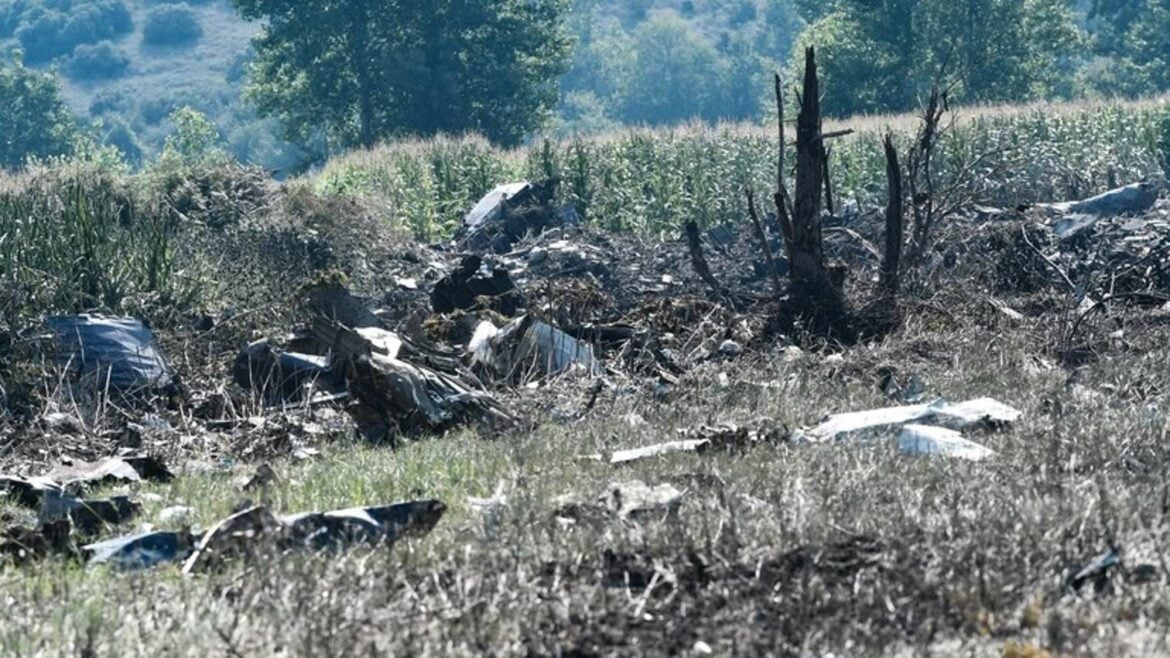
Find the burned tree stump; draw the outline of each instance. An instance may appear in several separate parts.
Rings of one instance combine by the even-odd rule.
[[[852,310],[844,290],[845,266],[826,262],[820,213],[832,192],[829,176],[827,140],[851,134],[851,129],[824,133],[820,104],[820,92],[815,50],[811,47],[806,50],[803,86],[797,96],[799,111],[797,119],[795,188],[790,196],[785,183],[785,132],[783,88],[778,73],[775,79],[778,136],[777,187],[774,197],[778,219],[789,263],[790,279],[775,325],[787,332],[799,325],[813,333],[832,340],[852,342],[877,327],[883,332],[897,326],[896,297],[903,239],[903,182],[900,166],[891,139],[886,139],[887,177],[890,185],[886,219],[886,243],[882,261],[880,297],[860,314]],[[758,232],[763,228],[752,204],[752,193],[748,190],[749,210]],[[871,316],[875,310],[882,310],[882,322],[874,323]]]
[[[883,296],[890,300],[895,300],[899,287],[899,271],[902,247],[904,238],[902,176],[896,150],[893,144],[891,135],[887,135],[884,140],[884,150],[886,159],[888,187],[888,198],[885,219],[885,249],[883,254],[880,284]]]
[[[813,330],[831,337],[848,340],[854,335],[850,311],[843,290],[843,283],[826,264],[820,218],[825,180],[827,152],[824,143],[827,136],[822,133],[819,84],[814,47],[806,49],[806,61],[802,91],[799,96],[800,111],[797,118],[796,161],[796,177],[791,216],[781,213],[791,274],[789,290],[795,314],[805,319]]]

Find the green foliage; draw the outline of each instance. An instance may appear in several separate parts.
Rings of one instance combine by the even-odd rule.
[[[100,80],[119,77],[124,74],[129,65],[129,57],[107,40],[93,45],[84,44],[77,47],[66,63],[65,70],[71,79],[82,81]]]
[[[116,148],[128,164],[136,166],[141,163],[144,155],[142,146],[132,128],[122,118],[115,118],[108,125],[103,127],[102,134],[102,143]]]
[[[182,107],[171,113],[168,120],[175,125],[175,130],[166,140],[161,159],[161,163],[171,163],[179,165],[198,165],[219,162],[227,159],[226,153],[222,149],[220,136],[215,126],[201,113],[189,107]]]
[[[34,71],[26,67],[16,59],[0,68],[0,168],[19,168],[29,157],[45,157],[70,153],[73,147],[76,130],[75,122],[60,96],[59,83],[53,75]]]
[[[824,93],[823,105],[825,114],[843,116],[866,113],[878,113],[908,106],[914,96],[909,86],[910,79],[905,70],[905,61],[894,46],[873,40],[863,18],[840,10],[823,16],[809,27],[801,36],[795,52],[803,52],[807,45],[818,44],[818,62]],[[793,65],[790,78],[795,80],[799,69]]]
[[[638,12],[606,0],[577,2],[569,23],[578,41],[571,68],[563,79],[560,133],[589,132],[606,123],[599,116],[626,124],[668,125],[690,120],[752,120],[761,115],[760,90],[768,87],[771,73],[785,60],[803,24],[791,0],[755,0],[724,3],[687,3],[647,2]],[[591,97],[600,105],[602,112],[580,112],[581,99]]]
[[[521,151],[495,149],[480,142],[440,140],[385,147],[332,160],[313,180],[319,192],[371,198],[389,210],[391,222],[425,240],[448,234],[486,190],[499,181],[543,177],[552,173],[562,177],[561,199],[582,208],[588,220],[610,229],[675,235],[685,220],[693,219],[704,225],[741,224],[747,214],[741,189],[771,190],[775,183],[775,135],[766,129],[720,128],[679,130],[629,131],[597,139],[542,142]],[[1081,198],[1106,190],[1112,181],[1131,181],[1160,172],[1168,157],[1170,107],[1149,104],[1137,106],[1092,106],[1060,112],[1038,110],[968,119],[941,146],[935,169],[939,180],[951,180],[977,160],[972,192],[982,202],[1010,207],[1023,203]],[[834,143],[831,166],[837,200],[855,202],[863,207],[882,207],[886,192],[885,163],[880,139],[890,126],[875,121],[853,136]],[[893,126],[901,150],[912,138],[917,123],[904,120]]]
[[[143,40],[146,44],[158,46],[189,46],[198,42],[203,34],[202,27],[198,19],[190,7],[185,4],[166,4],[149,11],[143,31]]]
[[[31,64],[40,63],[72,52],[77,45],[93,43],[126,34],[133,30],[133,21],[129,9],[124,0],[54,0],[50,2],[20,2],[10,9],[4,24],[16,24],[14,32],[23,48],[26,61]]]
[[[88,112],[91,117],[97,117],[108,114],[119,114],[128,116],[133,114],[135,108],[133,102],[123,93],[112,90],[103,90],[93,96],[88,108]]]
[[[642,23],[632,35],[628,78],[621,82],[625,88],[619,99],[618,111],[624,122],[658,124],[675,123],[696,117],[713,116],[720,111],[722,85],[717,83],[727,76],[728,67],[714,46],[704,40],[689,24],[675,13],[659,13]]]
[[[1073,58],[1083,40],[1067,0],[895,0],[879,4],[857,0],[837,0],[802,34],[794,59],[794,71],[801,63],[804,45],[817,45],[827,94],[824,108],[829,115],[842,116],[866,112],[897,112],[914,108],[918,98],[934,83],[953,84],[953,98],[967,102],[989,103],[1049,98],[1069,94]]]
[[[562,0],[487,0],[418,2],[393,0],[372,5],[361,0],[294,2],[290,0],[234,0],[245,18],[267,20],[265,33],[256,40],[251,95],[261,115],[279,118],[291,138],[304,142],[323,131],[334,148],[369,144],[393,135],[478,132],[499,143],[515,144],[544,122],[557,97],[552,81],[562,73],[569,44],[561,26],[564,9]]]
[[[100,166],[60,163],[50,167],[36,167],[27,176],[0,189],[0,274],[0,310],[12,320],[27,319],[48,312],[78,312],[82,311],[135,312],[149,308],[179,313],[191,308],[201,295],[201,284],[176,268],[178,224],[169,214],[145,207],[114,176]]]

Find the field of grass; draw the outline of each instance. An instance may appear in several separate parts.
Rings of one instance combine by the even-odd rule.
[[[136,487],[148,523],[166,506],[191,505],[196,525],[207,526],[248,498],[285,513],[434,497],[450,509],[430,536],[341,554],[270,556],[187,577],[172,566],[125,574],[55,558],[25,568],[0,566],[0,653],[7,655],[842,655],[1109,656],[1165,654],[1170,613],[1166,551],[1170,410],[1165,313],[1124,308],[1085,320],[1078,336],[1091,348],[1083,364],[1065,362],[1076,305],[1059,281],[1019,294],[953,276],[913,292],[902,327],[880,341],[819,351],[751,350],[737,360],[707,360],[666,390],[633,375],[616,372],[590,407],[591,383],[571,378],[509,393],[535,425],[494,435],[466,428],[393,448],[367,445],[340,431],[308,439],[320,458],[272,458],[278,479],[268,491],[243,493],[236,484],[255,470],[267,438],[215,436],[188,412],[168,412],[175,431],[164,448],[179,479]],[[276,187],[240,169],[194,168],[126,176],[73,164],[42,167],[0,182],[0,465],[25,473],[110,444],[122,419],[112,415],[65,439],[45,429],[44,414],[69,402],[17,365],[45,312],[95,310],[142,315],[160,332],[174,363],[207,400],[226,396],[234,351],[249,341],[290,329],[293,290],[326,268],[345,271],[355,291],[378,299],[394,286],[386,255],[447,234],[481,192],[514,176],[562,175],[565,200],[581,204],[595,226],[658,235],[662,255],[686,262],[677,234],[681,220],[743,224],[741,186],[770,189],[774,143],[764,128],[730,128],[627,133],[502,153],[473,140],[400,144],[343,157],[313,175]],[[1151,103],[1015,109],[963,117],[943,154],[953,164],[985,152],[976,199],[1004,205],[1081,196],[1163,170],[1170,109]],[[999,453],[981,463],[899,455],[890,441],[808,446],[788,441],[611,466],[582,457],[667,441],[707,423],[764,421],[784,435],[832,413],[894,404],[880,385],[890,372],[923,381],[928,395],[954,400],[991,395],[1022,410],[1020,423],[972,437]],[[859,134],[835,144],[833,164],[840,198],[876,204],[884,185],[875,144],[887,125],[907,140],[913,119],[893,117],[858,122]],[[629,480],[672,484],[684,493],[679,509],[636,518],[564,518],[565,495],[589,503]],[[1122,563],[1102,584],[1070,591],[1068,577],[1109,548],[1120,550]],[[191,319],[232,310],[235,317],[206,337],[191,328]],[[26,523],[29,511],[0,505],[5,524]],[[1025,315],[1010,319],[989,302],[994,293]],[[502,504],[486,511],[467,500],[495,495]]]

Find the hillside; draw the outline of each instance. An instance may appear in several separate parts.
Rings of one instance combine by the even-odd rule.
[[[134,160],[157,153],[171,128],[166,118],[172,110],[189,105],[214,120],[230,151],[242,161],[280,169],[294,164],[297,154],[274,137],[274,124],[256,119],[241,97],[250,40],[260,27],[241,20],[228,2],[221,0],[171,5],[153,0],[125,0],[128,29],[90,30],[93,37],[75,36],[67,23],[55,34],[65,52],[51,57],[52,49],[29,62],[43,68],[55,68],[60,74],[64,96],[78,117],[85,122],[102,121],[101,133]],[[156,43],[144,36],[153,12],[175,6],[188,10],[197,27],[194,37],[174,43]],[[0,51],[26,48],[18,23],[0,43]],[[76,65],[77,53],[88,48],[101,48],[90,64]],[[27,9],[23,19],[26,31],[38,21],[37,9]],[[65,3],[74,14],[88,4],[80,1]],[[65,36],[82,41],[71,49]]]
[[[275,123],[257,120],[241,98],[250,39],[260,27],[241,20],[226,0],[183,3],[198,24],[200,36],[175,45],[152,45],[143,37],[151,12],[166,4],[153,0],[20,0],[0,23],[0,51],[22,48],[21,24],[35,24],[41,7],[65,7],[75,14],[86,7],[103,7],[90,21],[112,23],[108,30],[74,30],[66,24],[50,35],[53,46],[45,57],[25,58],[37,67],[58,69],[69,104],[83,121],[103,121],[103,134],[135,160],[157,153],[171,128],[165,119],[171,110],[187,104],[214,120],[230,151],[242,161],[285,170],[295,165],[300,153],[275,137]],[[729,119],[746,119],[757,115],[757,95],[736,93],[734,88],[746,83],[742,77],[728,77],[726,87],[715,89],[702,107],[688,103],[665,115],[641,98],[626,102],[602,96],[614,81],[599,79],[590,69],[613,54],[612,48],[638,34],[639,27],[667,16],[683,21],[685,38],[695,41],[712,60],[698,75],[716,75],[737,61],[724,56],[733,50],[733,39],[751,38],[750,50],[765,46],[772,61],[783,61],[800,26],[789,3],[772,0],[732,3],[679,0],[651,0],[635,3],[577,0],[567,22],[578,43],[578,54],[565,80],[564,101],[551,128],[562,134],[603,130],[621,123],[673,121],[704,113]],[[73,69],[74,52],[108,42],[113,58],[124,58],[124,66],[102,61],[81,71]],[[112,7],[125,6],[128,27],[115,24]],[[650,79],[662,72],[648,67],[641,74]],[[784,23],[775,29],[764,27],[767,21]],[[603,102],[619,109],[605,110],[598,105]],[[761,74],[767,69],[754,65],[751,70]]]

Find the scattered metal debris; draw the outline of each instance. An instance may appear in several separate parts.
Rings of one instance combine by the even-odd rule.
[[[406,537],[425,536],[435,527],[446,511],[446,506],[438,500],[418,500],[377,507],[353,508],[322,513],[305,513],[279,518],[288,529],[293,542],[318,550],[332,549],[336,550],[357,544],[392,543]]]
[[[507,271],[501,268],[488,266],[480,256],[473,255],[464,257],[460,264],[452,272],[435,284],[431,294],[432,309],[437,313],[450,313],[457,310],[470,310],[478,307],[492,310],[508,317],[515,316],[524,305],[524,299]]]
[[[61,485],[65,486],[76,483],[85,487],[106,484],[140,482],[143,478],[131,464],[121,458],[111,457],[92,463],[81,461],[61,465],[49,471],[45,477]]]
[[[123,570],[138,570],[183,560],[190,551],[196,539],[187,531],[164,532],[153,531],[113,539],[83,546],[82,551],[89,555],[89,565],[106,565]]]
[[[613,466],[675,453],[692,453],[701,452],[711,445],[711,441],[707,439],[699,439],[695,440],[684,440],[662,443],[644,447],[614,451],[607,462]]]
[[[941,427],[910,424],[903,427],[898,437],[898,450],[904,455],[933,455],[975,461],[981,461],[995,455],[995,452],[986,447],[965,438],[960,432]]]
[[[825,441],[849,439],[864,439],[911,423],[922,424],[936,424],[957,429],[962,429],[980,426],[999,426],[1013,423],[1019,419],[1022,412],[991,398],[981,398],[955,404],[940,400],[930,403],[891,407],[832,415],[823,422],[803,434],[815,441]]]
[[[274,347],[268,338],[252,342],[239,352],[233,368],[233,378],[236,384],[246,389],[258,391],[283,401],[299,400],[310,386],[317,385],[328,391],[335,392],[342,390],[343,384],[329,366],[328,357],[284,351]]]
[[[349,388],[358,403],[348,408],[364,435],[371,440],[394,440],[399,435],[441,430],[458,423],[478,420],[489,423],[510,423],[513,419],[494,398],[457,374],[447,374],[423,365],[417,365],[398,358],[397,349],[387,354],[386,344],[393,334],[381,331],[382,340],[367,330],[364,335],[320,318],[314,326],[314,332],[322,343],[335,346],[334,361],[344,369]]]
[[[85,378],[90,378],[101,388],[108,386],[124,394],[165,390],[174,384],[173,376],[162,354],[156,346],[154,334],[141,321],[126,317],[118,318],[95,315],[47,316],[44,321],[56,337],[59,364]]]
[[[207,569],[214,565],[222,565],[226,560],[254,558],[266,537],[279,531],[280,523],[266,506],[258,505],[244,509],[223,519],[205,533],[195,546],[190,556],[186,558],[182,570],[184,574]]]
[[[1108,588],[1111,571],[1121,566],[1121,552],[1115,548],[1110,549],[1095,557],[1087,564],[1079,568],[1072,570],[1066,581],[1066,585],[1069,589],[1079,592],[1085,584],[1092,582],[1095,592],[1100,593]]]
[[[604,371],[594,352],[592,345],[574,338],[563,331],[525,314],[493,333],[491,327],[480,324],[470,346],[473,365],[485,366],[498,377],[510,381],[528,381],[535,377],[553,376],[565,373],[575,366],[580,366],[587,375],[600,376]]]
[[[636,480],[611,484],[605,493],[598,497],[599,503],[621,518],[657,513],[672,513],[677,511],[683,496],[682,492],[672,485],[667,483],[652,486],[642,481]]]
[[[559,211],[551,205],[560,182],[557,177],[535,182],[521,182],[499,185],[482,198],[465,217],[463,224],[455,237],[455,243],[461,251],[506,253],[517,242],[530,232],[537,232],[559,224],[572,223],[571,214]]]
[[[68,490],[77,493],[100,485],[136,483],[145,480],[167,483],[174,477],[159,458],[129,453],[122,457],[111,457],[93,463],[78,461],[59,465],[43,476],[23,477],[12,475],[0,475],[0,492],[26,508],[40,510],[46,495],[58,497],[65,496]]]
[[[1096,196],[1084,200],[1047,205],[1052,208],[1069,215],[1084,215],[1097,217],[1130,215],[1142,213],[1153,207],[1163,186],[1159,181],[1144,180],[1137,183],[1110,190]]]

